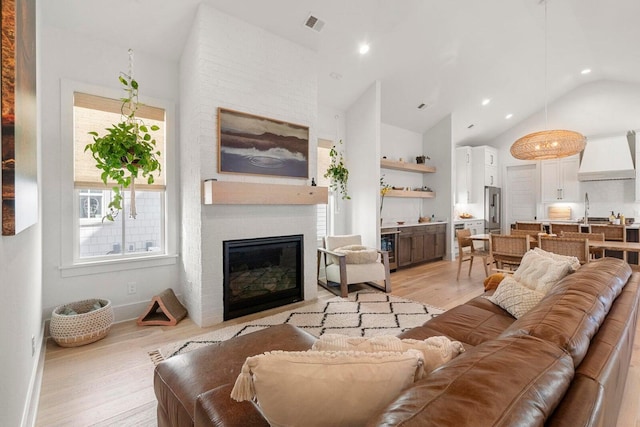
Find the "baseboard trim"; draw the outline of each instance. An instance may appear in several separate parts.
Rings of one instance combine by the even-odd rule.
[[[46,346],[45,330],[46,326],[44,322],[43,323],[39,338],[40,345],[38,349],[38,359],[33,370],[22,418],[21,426],[26,427],[34,427],[36,423],[42,382],[44,369]]]

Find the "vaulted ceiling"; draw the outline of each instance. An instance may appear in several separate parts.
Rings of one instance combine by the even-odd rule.
[[[298,43],[318,53],[319,103],[344,110],[376,79],[382,82],[382,122],[418,132],[427,130],[448,114],[453,114],[455,143],[485,143],[543,108],[548,103],[590,82],[611,81],[640,84],[640,24],[640,0],[548,0],[546,7],[541,0],[235,0],[201,0],[206,4]],[[43,2],[43,23],[178,61],[200,0],[56,0]],[[303,24],[310,13],[326,23],[320,33],[308,29]],[[370,43],[370,52],[360,56],[358,49],[362,42]],[[581,71],[587,68],[593,70],[584,76]],[[483,99],[491,99],[488,105],[482,106]],[[416,107],[422,103],[427,105],[422,111]]]

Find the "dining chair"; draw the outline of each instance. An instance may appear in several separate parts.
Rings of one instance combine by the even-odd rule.
[[[567,232],[563,232],[559,237],[565,237],[577,239],[586,239],[588,243],[588,241],[604,241],[605,239],[604,233],[595,233]],[[604,249],[598,248],[589,248],[590,259],[600,258],[604,256]]]
[[[614,241],[626,241],[626,234],[624,225],[609,225],[591,224],[591,233],[604,233],[605,240]]]
[[[523,230],[513,229],[515,230],[511,230],[511,235],[517,236],[521,236],[528,235],[530,238],[530,248],[532,248],[537,247],[537,243],[538,235],[542,234],[543,232],[544,231],[536,230]]]
[[[561,255],[572,256],[576,257],[579,260],[580,264],[586,264],[589,260],[589,255],[588,240],[584,238],[552,237],[541,236],[539,239],[539,248],[545,251]]]
[[[604,240],[609,241],[615,241],[626,242],[626,229],[624,225],[613,225],[591,224],[591,233],[604,233]],[[626,252],[605,250],[603,256],[609,253],[609,254],[617,257],[622,256],[622,258],[626,260]]]
[[[580,232],[580,224],[576,223],[551,223],[549,233],[559,235],[563,232]]]
[[[543,231],[543,224],[539,222],[516,221],[516,229],[519,230],[531,230],[541,232]]]
[[[515,267],[519,266],[523,256],[530,248],[530,235],[526,234],[522,235],[509,235],[491,234],[490,242],[490,252],[492,260],[496,262],[498,269],[502,269],[506,266]]]
[[[469,261],[469,268],[468,275],[470,276],[474,258],[481,258],[484,266],[485,273],[485,277],[489,277],[489,265],[492,263],[489,251],[477,249],[475,248],[473,240],[470,238],[471,234],[471,229],[461,229],[456,231],[456,236],[458,243],[458,268],[456,280],[458,280],[463,262]]]

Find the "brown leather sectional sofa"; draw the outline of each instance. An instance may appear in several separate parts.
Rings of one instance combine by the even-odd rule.
[[[424,339],[431,336],[444,335],[464,343],[466,351],[408,388],[381,413],[372,414],[368,426],[552,426],[615,426],[624,389],[638,317],[640,273],[632,273],[628,264],[619,259],[605,258],[587,264],[555,285],[537,306],[517,320],[485,298],[478,297],[402,334],[402,338]],[[246,357],[273,350],[299,351],[309,349],[315,339],[305,332],[289,325],[280,325],[171,358],[157,366],[154,376],[159,426],[264,426],[268,424],[251,402],[234,402],[229,396],[237,376]]]

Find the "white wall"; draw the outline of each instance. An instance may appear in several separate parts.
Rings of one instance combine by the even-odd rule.
[[[205,5],[201,5],[180,63],[181,105],[185,106],[181,116],[182,206],[185,213],[182,227],[187,306],[198,325],[207,326],[223,321],[223,297],[222,242],[226,240],[297,234],[304,235],[304,299],[314,299],[317,295],[316,262],[316,206],[248,205],[201,205],[201,180],[212,178],[219,180],[299,185],[308,184],[316,173],[316,150],[318,114],[317,95],[316,58],[314,53],[302,47]],[[217,107],[227,108],[310,127],[309,179],[299,179],[258,176],[221,174],[217,172]]]
[[[379,81],[375,81],[350,107],[347,112],[347,138],[348,142],[346,159],[349,170],[349,191],[352,198],[349,202],[351,233],[361,235],[363,245],[373,247],[380,247],[379,222],[379,187],[380,167],[381,89]]]
[[[2,387],[0,387],[0,398],[3,402],[0,414],[0,426],[17,426],[21,425],[33,382],[42,340],[42,325],[41,308],[42,296],[41,285],[42,280],[40,263],[41,259],[41,229],[40,222],[12,237],[0,236],[0,293],[3,303],[3,308],[0,312],[0,336],[4,351],[0,352],[0,366],[2,366]],[[32,356],[32,335],[36,343],[36,354]]]
[[[342,139],[342,149],[345,150],[348,144],[346,140],[346,111],[324,106],[318,106],[318,125],[317,134],[318,138],[334,141],[339,148],[339,143]],[[346,234],[349,228],[348,223],[349,217],[347,213],[347,209],[337,209],[333,208],[333,234],[337,235]],[[332,194],[329,196],[333,199],[331,203],[339,203],[341,208],[345,202],[335,200],[340,198]],[[327,171],[321,170],[316,171],[316,176],[321,176]]]
[[[402,160],[409,163],[416,163],[415,157],[423,154],[422,134],[383,123],[381,127],[381,156],[391,160]],[[396,225],[396,221],[416,222],[423,212],[423,199],[411,198],[397,198],[385,197],[381,215],[383,219],[382,224],[391,226]],[[397,187],[421,188],[426,177],[422,174],[386,169],[382,169],[381,173],[386,184]],[[427,165],[431,165],[431,161],[427,161]]]
[[[69,132],[63,127],[69,111],[61,111],[61,99],[68,95],[65,90],[68,82],[72,82],[121,93],[118,77],[120,72],[128,70],[128,47],[113,45],[51,27],[43,27],[42,32],[42,80],[42,147],[43,241],[42,254],[43,294],[42,308],[45,318],[50,317],[51,311],[57,305],[73,301],[97,297],[110,299],[113,303],[117,320],[134,318],[141,314],[153,296],[170,287],[179,291],[178,265],[175,258],[166,260],[167,265],[144,268],[146,263],[132,262],[111,264],[99,269],[94,268],[76,269],[70,268],[69,255],[74,243],[70,227],[73,212],[71,202],[73,188],[70,143],[62,134]],[[176,103],[178,96],[177,63],[163,60],[147,55],[143,52],[135,52],[134,73],[140,85],[140,97],[149,97],[164,100],[170,104]],[[179,222],[175,200],[170,196],[176,192],[170,189],[167,204],[174,213],[171,217],[167,237],[175,249],[179,237],[174,226]],[[167,122],[168,146],[175,145],[175,122]],[[175,170],[164,168],[163,173],[175,190]],[[137,294],[127,295],[127,282],[137,283]]]
[[[453,232],[452,227],[454,200],[453,198],[455,177],[454,161],[455,157],[455,148],[452,141],[452,118],[449,114],[424,134],[423,139],[423,147],[425,155],[431,157],[430,164],[436,167],[436,173],[426,175],[425,182],[436,194],[435,198],[424,200],[424,210],[425,216],[435,215],[436,220],[448,221],[447,232],[447,257],[453,259]]]
[[[36,379],[39,359],[42,353],[43,327],[41,312],[42,300],[42,270],[41,266],[42,228],[42,192],[39,191],[39,210],[37,214],[38,222],[14,236],[0,236],[0,299],[3,303],[0,312],[0,340],[3,350],[0,354],[0,365],[2,369],[2,380],[0,380],[0,399],[2,403],[0,413],[0,426],[22,426],[33,422],[31,410],[37,405],[39,385]],[[37,82],[38,100],[40,99],[41,87],[40,77],[42,69],[40,62],[42,36],[37,29]],[[41,156],[38,154],[38,188],[41,189]],[[40,126],[34,133],[37,137],[37,151],[41,152]],[[41,5],[36,3],[36,22],[41,22]],[[42,104],[38,102],[37,109],[40,117]],[[32,338],[35,345],[35,351],[32,355]]]

